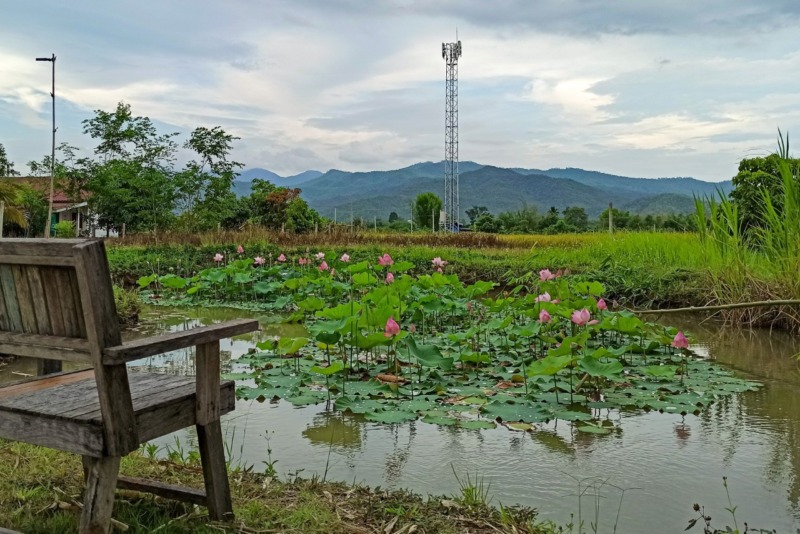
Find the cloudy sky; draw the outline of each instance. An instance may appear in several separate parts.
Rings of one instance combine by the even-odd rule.
[[[58,141],[68,141],[91,154],[92,140],[81,133],[81,124],[96,108],[111,111],[120,100],[130,104],[135,114],[151,117],[163,133],[219,125],[239,137],[233,157],[250,167],[261,166],[286,175],[309,169],[371,170],[397,168],[420,161],[444,158],[444,67],[440,43],[461,38],[464,52],[459,62],[460,159],[505,166],[540,168],[572,166],[637,177],[690,176],[713,181],[731,178],[742,157],[765,154],[774,148],[777,128],[800,133],[800,3],[796,0],[536,0],[295,0],[291,1],[115,0],[36,1],[3,3],[0,40],[0,140],[19,169],[50,151],[50,66],[33,58],[56,53]]]

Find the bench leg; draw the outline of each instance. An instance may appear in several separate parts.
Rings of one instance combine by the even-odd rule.
[[[112,457],[92,458],[84,457],[84,465],[88,467],[84,505],[79,532],[83,534],[107,534],[110,530],[110,526],[115,492],[121,457]]]
[[[212,520],[233,520],[233,511],[227,471],[225,462],[224,449],[220,421],[216,420],[206,425],[196,425],[205,485],[209,515]]]

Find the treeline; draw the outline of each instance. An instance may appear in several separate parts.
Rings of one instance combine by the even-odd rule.
[[[150,118],[134,115],[129,105],[120,102],[114,111],[95,110],[94,117],[83,121],[83,132],[96,143],[93,156],[80,156],[76,147],[63,143],[57,149],[55,173],[56,187],[76,203],[86,200],[98,226],[116,232],[204,231],[219,228],[231,229],[250,223],[272,228],[301,232],[314,228],[321,218],[299,195],[301,190],[275,186],[268,182],[256,180],[250,197],[237,198],[231,187],[242,164],[231,159],[232,144],[239,138],[227,133],[220,126],[195,128],[183,143],[178,142],[178,133],[159,133]],[[24,181],[17,184],[7,182],[2,185],[10,207],[25,216],[11,221],[11,230],[35,236],[44,232],[47,206],[41,194]],[[51,156],[44,156],[40,162],[29,162],[30,176],[50,176]],[[19,175],[3,150],[0,154],[0,174]],[[187,150],[190,159],[181,169],[175,163],[179,149]],[[40,217],[43,203],[45,216]]]
[[[584,208],[576,206],[566,207],[562,212],[553,206],[543,214],[534,207],[525,207],[519,210],[503,212],[493,216],[485,206],[474,206],[466,211],[469,221],[469,228],[475,231],[491,233],[522,234],[531,233],[548,234],[575,233],[609,229],[609,209],[604,210],[597,219],[590,219]],[[613,230],[654,230],[687,231],[696,229],[695,217],[687,214],[659,215],[639,215],[613,208],[611,222]]]

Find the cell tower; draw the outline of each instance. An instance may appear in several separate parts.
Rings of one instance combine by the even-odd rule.
[[[446,63],[446,92],[445,115],[445,177],[444,216],[440,222],[440,226],[447,231],[456,232],[459,228],[458,224],[460,209],[459,203],[458,138],[458,59],[462,54],[461,40],[455,43],[442,43],[442,56]]]

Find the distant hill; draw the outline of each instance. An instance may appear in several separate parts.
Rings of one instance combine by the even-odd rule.
[[[561,169],[553,168],[548,170],[526,169],[513,169],[523,174],[542,174],[556,178],[567,178],[585,184],[604,189],[612,189],[628,191],[638,195],[646,195],[666,193],[697,195],[701,196],[714,195],[719,188],[726,194],[730,192],[733,184],[730,180],[716,183],[706,182],[689,177],[661,178],[650,179],[625,177],[575,168],[567,168]]]
[[[648,214],[686,213],[693,210],[692,196],[713,195],[718,189],[728,193],[732,182],[710,183],[686,177],[650,179],[625,177],[573,168],[541,170],[517,168],[509,169],[466,161],[459,162],[460,180],[460,205],[463,216],[472,205],[485,206],[493,213],[520,209],[525,206],[532,206],[543,212],[553,206],[560,210],[568,206],[581,206],[594,218],[612,202],[615,206],[635,213]],[[237,194],[249,194],[252,178],[265,178],[279,185],[301,187],[303,198],[324,216],[333,218],[335,212],[339,220],[349,220],[349,216],[386,219],[392,211],[407,219],[410,215],[410,204],[420,192],[431,191],[442,197],[444,166],[443,162],[421,162],[404,168],[384,171],[350,172],[333,169],[325,173],[310,171],[284,178],[264,169],[251,169],[244,171],[235,186]]]
[[[623,210],[642,215],[664,215],[693,213],[695,210],[695,206],[693,197],[687,195],[670,193],[666,193],[657,195],[642,197],[620,207]]]
[[[301,184],[317,178],[324,173],[314,170],[308,170],[292,176],[282,177],[275,173],[266,169],[258,168],[243,170],[233,184],[233,189],[237,196],[248,196],[251,192],[251,184],[254,179],[258,179],[267,180],[279,186],[292,188],[297,187]]]
[[[253,168],[242,171],[237,178],[237,181],[246,182],[251,182],[257,178],[270,181],[274,183],[275,182],[282,179],[282,177],[275,173],[266,169],[260,168]]]

